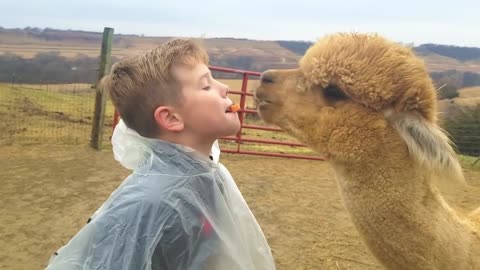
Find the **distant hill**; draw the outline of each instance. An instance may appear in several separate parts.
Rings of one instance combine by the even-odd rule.
[[[417,55],[426,57],[434,54],[455,59],[459,61],[463,61],[480,60],[480,48],[472,47],[462,47],[450,45],[427,44],[423,44],[413,48]],[[293,52],[298,54],[303,55],[308,48],[313,44],[313,42],[301,41],[277,41],[279,45]]]
[[[453,58],[457,60],[462,61],[480,60],[480,48],[470,47],[464,47],[444,45],[430,44],[424,44],[414,48],[419,55],[423,55],[427,56],[430,54],[436,54],[447,57]]]
[[[22,29],[6,29],[0,27],[0,67],[0,72],[12,73],[12,60],[19,67],[32,64],[37,59],[50,59],[57,58],[73,68],[77,68],[80,63],[89,63],[99,56],[102,36],[102,32],[95,32],[67,30],[59,30],[48,28],[44,29],[29,27]],[[291,68],[296,66],[299,59],[312,43],[307,41],[272,41],[226,38],[207,38],[203,40],[208,50],[212,65],[224,66],[234,68],[261,71],[271,68]],[[432,73],[456,72],[462,74],[453,76],[458,79],[466,74],[468,81],[477,81],[476,74],[480,74],[480,48],[474,48],[429,44],[425,44],[414,48],[416,54],[424,60],[428,69]],[[115,60],[150,49],[172,38],[173,37],[148,37],[136,35],[130,35],[114,34],[112,54]],[[469,79],[473,75],[475,80]],[[459,87],[464,87],[460,82]],[[20,64],[16,63],[24,61]]]
[[[279,45],[297,54],[302,55],[306,52],[306,51],[313,43],[314,42],[302,41],[289,41],[279,40],[281,41],[277,41]]]

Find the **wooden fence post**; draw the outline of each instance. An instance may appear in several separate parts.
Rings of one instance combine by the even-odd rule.
[[[111,65],[111,56],[112,42],[114,29],[112,28],[105,27],[103,34],[102,46],[101,50],[100,63],[96,85],[96,94],[94,112],[90,146],[95,149],[100,150],[102,145],[103,137],[105,110],[106,105],[107,95],[104,90],[99,84],[100,80],[107,74],[109,73]]]

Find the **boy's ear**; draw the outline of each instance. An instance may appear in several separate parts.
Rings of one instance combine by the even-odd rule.
[[[184,126],[183,120],[182,119],[179,114],[174,111],[171,107],[165,106],[159,106],[154,112],[154,118],[157,124],[160,128],[161,129],[176,132],[183,130]]]

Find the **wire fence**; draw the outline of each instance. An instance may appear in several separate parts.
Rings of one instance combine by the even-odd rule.
[[[459,153],[471,156],[480,156],[480,104],[476,105],[470,106],[463,106],[455,105],[449,106],[443,114],[443,127],[449,134]]]
[[[95,89],[92,81],[83,83],[62,83],[34,84],[12,83],[0,83],[0,144],[20,143],[24,144],[35,143],[47,143],[84,144],[88,143],[90,139],[95,98]],[[113,107],[109,104],[106,111],[106,134],[108,134],[108,126],[112,126]],[[103,137],[108,140],[108,135]]]

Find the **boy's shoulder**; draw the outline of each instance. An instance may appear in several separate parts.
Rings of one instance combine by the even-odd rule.
[[[181,212],[188,215],[207,205],[213,204],[210,200],[213,194],[216,181],[212,176],[207,174],[178,177],[172,177],[164,175],[141,175],[131,174],[118,189],[114,191],[110,197],[105,203],[104,209],[119,215],[123,217],[133,215],[139,212],[150,212],[159,214],[169,212],[173,215],[177,212]]]

